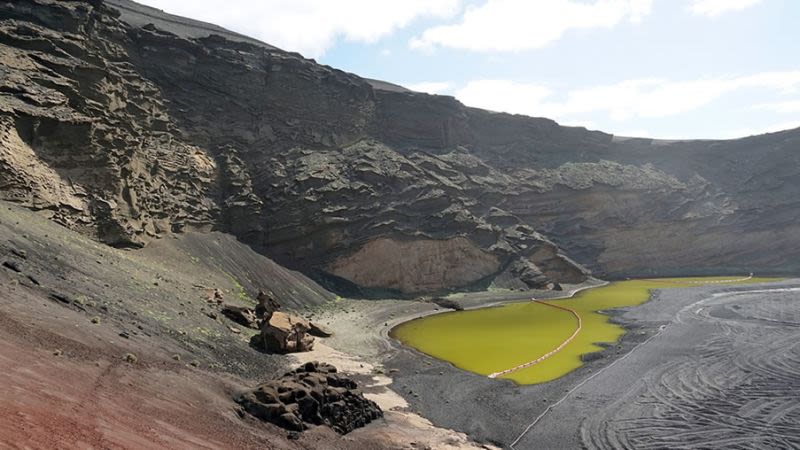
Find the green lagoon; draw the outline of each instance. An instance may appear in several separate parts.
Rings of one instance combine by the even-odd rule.
[[[575,331],[578,321],[570,312],[535,302],[516,302],[501,306],[437,314],[403,323],[392,330],[392,336],[405,344],[434,357],[450,362],[459,368],[483,375],[487,375],[517,366],[536,359],[557,347]],[[703,284],[723,282],[740,277],[706,277],[700,278],[649,279],[615,282],[605,286],[581,291],[572,298],[547,301],[576,311],[582,320],[582,331],[559,352],[537,364],[502,376],[519,384],[535,384],[554,380],[582,366],[581,355],[602,350],[598,343],[614,343],[626,332],[622,327],[609,322],[609,317],[597,311],[637,305],[647,301],[652,289],[698,286]],[[771,278],[753,278],[746,281],[731,281],[732,285],[776,280]]]

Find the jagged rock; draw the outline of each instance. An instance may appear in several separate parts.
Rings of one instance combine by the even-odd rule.
[[[240,396],[237,401],[249,414],[292,431],[302,431],[313,425],[325,425],[342,435],[360,427],[384,415],[377,404],[365,398],[357,389],[357,384],[352,380],[337,372],[336,368],[326,363],[309,362],[278,379],[269,381]]]
[[[727,141],[666,141],[624,138],[582,128],[560,126],[552,120],[497,113],[464,106],[452,97],[427,95],[360,78],[211,25],[177,24],[155,10],[145,13],[127,0],[85,1],[19,0],[0,4],[0,198],[50,213],[52,220],[111,245],[137,248],[163,235],[191,230],[227,232],[278,262],[312,275],[332,290],[366,296],[408,296],[502,285],[518,289],[584,281],[589,269],[617,276],[719,272],[743,268],[789,274],[800,270],[795,250],[800,244],[800,186],[796,150],[800,136],[798,130]],[[375,255],[396,248],[396,257],[386,261]]]
[[[504,242],[503,231],[494,227],[518,222],[511,213],[486,212],[486,205],[475,201],[475,195],[503,177],[462,146],[438,156],[425,151],[407,152],[384,143],[395,136],[381,130],[385,104],[369,82],[248,39],[225,34],[181,36],[182,30],[164,30],[170,23],[136,15],[137,7],[113,10],[127,1],[95,2],[24,0],[6,7],[10,16],[26,22],[24,31],[15,20],[1,23],[0,34],[10,57],[0,101],[0,186],[0,196],[34,207],[56,209],[55,220],[113,245],[139,247],[163,233],[220,228],[287,264],[329,281],[334,290],[342,281],[361,288],[398,291],[401,295],[468,287],[497,272],[511,253],[521,250]],[[365,281],[377,265],[371,250],[393,242],[403,250],[385,278]],[[199,79],[225,84],[226,96],[195,85]],[[457,111],[461,106],[443,98],[436,107]],[[428,133],[403,126],[396,131],[411,137]],[[41,21],[36,11],[46,12],[59,20]],[[435,121],[422,121],[415,126],[439,128]],[[359,234],[359,241],[341,241],[347,234]],[[83,167],[80,161],[99,161],[97,167]],[[409,272],[399,283],[392,280],[403,270]],[[46,64],[52,72],[38,74],[39,65]],[[260,111],[255,122],[246,110]],[[265,89],[252,89],[270,79]]]
[[[510,273],[517,279],[521,281],[529,288],[543,288],[547,286],[549,279],[542,271],[541,269],[532,262],[526,259],[518,259],[509,266]]]
[[[261,291],[260,290],[256,298],[257,304],[255,311],[256,319],[263,321],[269,321],[273,313],[281,308],[280,303],[275,298],[274,294]]]

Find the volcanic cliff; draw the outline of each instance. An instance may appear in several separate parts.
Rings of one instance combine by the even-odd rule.
[[[619,137],[582,128],[560,126],[552,120],[491,112],[464,106],[452,97],[429,95],[353,75],[208,24],[180,18],[124,0],[90,1],[19,0],[0,2],[0,197],[42,212],[55,221],[115,247],[140,247],[169,233],[219,231],[230,234],[281,264],[305,272],[332,290],[355,295],[413,295],[458,289],[545,287],[584,280],[589,272],[610,277],[755,271],[778,273],[797,271],[800,232],[800,129],[728,141],[664,141]]]

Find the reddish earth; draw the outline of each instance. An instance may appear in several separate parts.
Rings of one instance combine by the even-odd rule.
[[[290,440],[286,432],[271,425],[239,417],[231,398],[247,382],[233,377],[199,369],[175,360],[156,338],[126,339],[119,337],[111,326],[91,323],[84,314],[64,308],[43,297],[36,291],[17,284],[0,271],[0,422],[0,447],[17,448],[88,448],[127,449],[172,448],[359,448],[380,447],[338,436],[330,430],[319,428],[305,433],[296,441]],[[127,363],[123,356],[130,352],[140,356],[137,363]]]
[[[157,241],[144,249],[128,251],[103,246],[30,211],[0,201],[0,448],[136,449],[163,448],[353,449],[476,448],[464,435],[437,428],[411,411],[404,400],[388,388],[393,380],[374,376],[372,365],[321,345],[314,352],[297,355],[331,363],[358,379],[365,391],[381,402],[386,416],[342,437],[327,427],[315,427],[291,438],[287,431],[238,412],[237,395],[300,364],[297,356],[263,353],[248,345],[254,330],[231,327],[236,324],[218,313],[218,305],[208,301],[208,292],[220,292],[227,304],[255,306],[254,294],[263,289],[274,292],[288,312],[312,314],[302,307],[340,304],[313,281],[281,267],[221,233],[188,233]],[[363,323],[334,331],[342,336],[341,342],[363,342]],[[128,352],[137,356],[134,363],[124,360]]]

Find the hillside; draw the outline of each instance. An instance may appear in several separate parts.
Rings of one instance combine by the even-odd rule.
[[[552,120],[496,113],[464,106],[453,98],[410,92],[393,84],[364,79],[208,24],[174,17],[124,0],[92,1],[20,0],[0,5],[0,197],[40,212],[60,224],[115,247],[139,248],[175,233],[225,232],[284,266],[301,271],[331,290],[351,295],[391,296],[494,287],[539,288],[584,281],[590,271],[601,277],[710,274],[728,272],[792,273],[800,269],[795,250],[800,242],[800,143],[800,129],[728,141],[660,141],[617,137],[597,131],[561,126]]]

